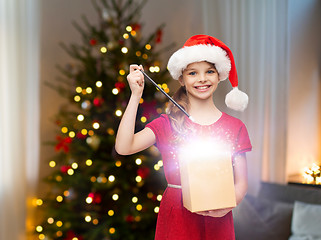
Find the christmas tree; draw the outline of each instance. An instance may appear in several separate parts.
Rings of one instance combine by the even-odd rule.
[[[124,157],[117,155],[114,149],[115,137],[119,122],[130,95],[126,80],[130,63],[142,64],[149,75],[158,82],[165,92],[170,92],[167,83],[168,77],[166,69],[161,66],[159,55],[169,47],[159,49],[163,26],[159,26],[149,37],[144,38],[141,31],[142,25],[138,19],[141,8],[145,5],[145,0],[93,0],[93,6],[97,11],[100,22],[96,25],[91,25],[85,16],[82,25],[74,23],[82,38],[82,44],[61,45],[64,50],[75,60],[67,66],[58,66],[61,76],[58,82],[50,85],[69,101],[61,108],[54,121],[57,126],[57,137],[52,143],[56,152],[53,158],[48,160],[52,172],[45,180],[51,187],[45,198],[36,200],[44,220],[35,228],[39,239],[83,240],[132,239],[153,239],[159,205],[165,185],[162,169],[162,161],[156,148],[152,147],[138,154]],[[166,99],[153,85],[146,82],[144,92],[137,115],[136,130],[140,130],[147,123],[164,112]]]

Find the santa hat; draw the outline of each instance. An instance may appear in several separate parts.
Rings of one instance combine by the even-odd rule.
[[[238,78],[234,58],[230,49],[220,40],[207,35],[195,35],[187,40],[182,48],[176,51],[169,59],[167,67],[172,77],[176,80],[182,75],[183,71],[190,63],[206,61],[214,64],[219,75],[219,80],[222,81],[228,78],[233,88],[226,96],[225,101],[226,105],[230,108],[239,111],[243,111],[247,107],[248,101],[248,96],[243,92],[238,89]]]

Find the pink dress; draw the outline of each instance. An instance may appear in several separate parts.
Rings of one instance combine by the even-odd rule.
[[[233,217],[231,212],[223,217],[219,218],[198,215],[189,211],[183,206],[181,189],[171,187],[167,187],[163,195],[158,216],[156,230],[155,240],[235,240]],[[214,123],[210,125],[200,125],[191,121],[186,116],[186,127],[191,127],[196,130],[197,134],[209,133],[217,139],[221,141],[230,143],[233,154],[251,151],[252,147],[249,138],[247,130],[244,124],[238,119],[223,113],[221,117]],[[162,156],[164,167],[165,176],[168,184],[181,185],[176,145],[172,143],[173,137],[173,132],[168,115],[164,114],[145,126],[149,128],[153,131],[156,137],[156,145]]]

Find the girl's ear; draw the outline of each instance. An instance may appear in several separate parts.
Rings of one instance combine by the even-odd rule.
[[[178,78],[178,80],[181,86],[185,86],[184,83],[182,75]]]

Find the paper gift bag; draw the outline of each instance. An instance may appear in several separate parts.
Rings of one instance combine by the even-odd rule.
[[[180,156],[180,172],[184,207],[193,212],[203,211],[235,207],[236,203],[234,182],[233,169],[231,155],[229,152],[218,152],[213,149],[209,152],[207,148],[206,154],[200,149],[195,149],[198,150],[198,154],[190,154],[187,152]]]

